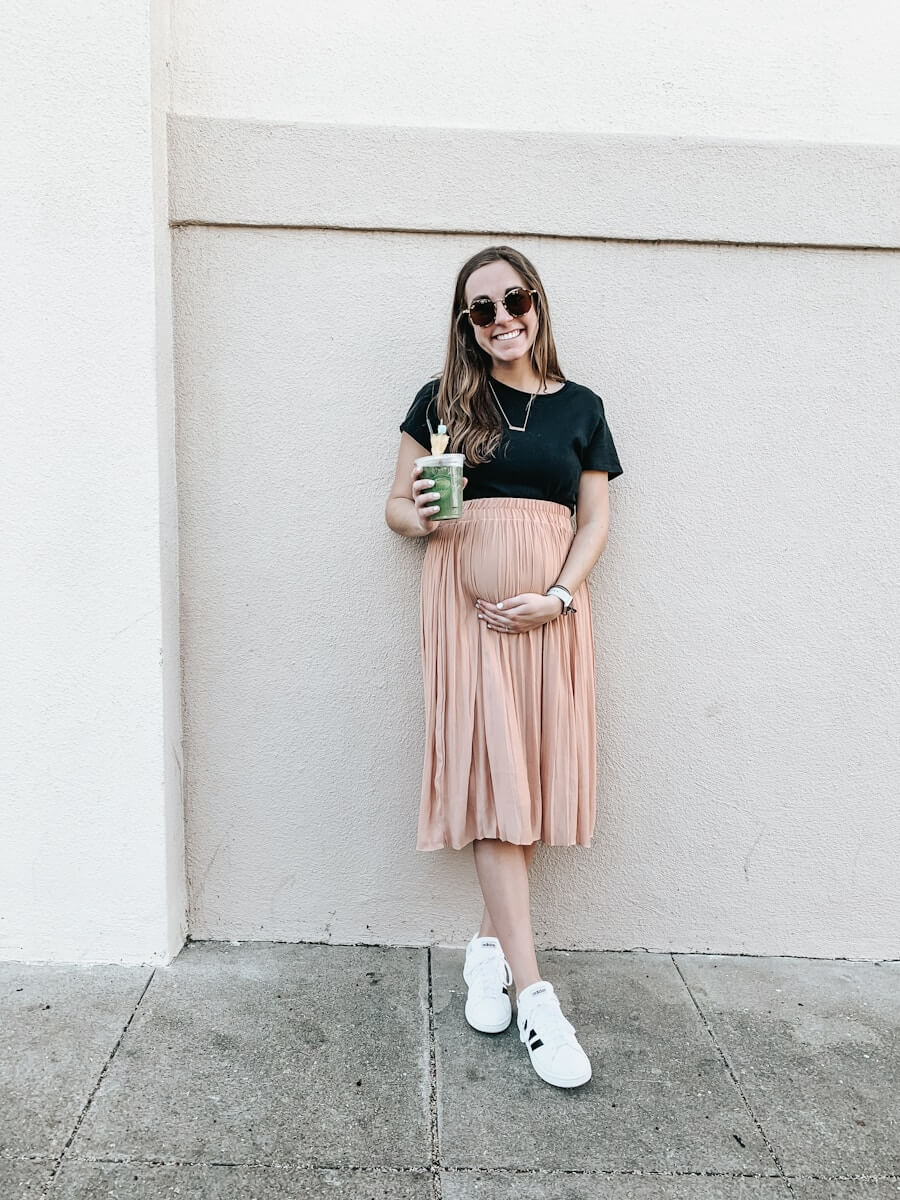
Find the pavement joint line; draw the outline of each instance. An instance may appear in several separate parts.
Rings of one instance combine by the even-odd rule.
[[[115,1165],[129,1167],[151,1167],[155,1168],[188,1167],[270,1170],[284,1172],[316,1172],[321,1171],[344,1172],[364,1172],[388,1175],[428,1176],[431,1172],[427,1166],[409,1166],[377,1164],[331,1163],[302,1160],[288,1162],[247,1160],[235,1161],[212,1159],[205,1160],[179,1159],[145,1159],[83,1156],[73,1161],[79,1165]]]
[[[602,948],[542,945],[538,948],[542,953],[638,955],[647,954],[659,956],[677,955],[688,958],[704,958],[713,956],[722,958],[764,960],[775,958],[803,962],[833,962],[853,964],[886,965],[900,962],[900,958],[854,958],[845,956],[827,957],[816,955],[748,953],[719,951],[714,949],[698,950],[684,950],[659,947],[634,946],[615,948]],[[459,944],[438,942],[422,943],[389,943],[381,941],[363,941],[343,942],[321,939],[247,938],[231,939],[222,937],[196,938],[188,936],[179,954],[192,946],[222,945],[239,946],[284,945],[300,947],[319,946],[334,948],[380,948],[390,950],[430,950],[434,949],[465,950],[465,943]]]
[[[825,1175],[802,1173],[796,1173],[788,1176],[789,1179],[798,1182],[818,1181],[823,1182],[900,1182],[900,1174],[851,1174]]]
[[[482,1165],[466,1166],[445,1164],[440,1169],[447,1174],[464,1174],[540,1176],[570,1175],[592,1177],[641,1177],[661,1179],[695,1178],[728,1179],[789,1180],[795,1182],[900,1182],[900,1174],[893,1173],[829,1174],[803,1173],[780,1174],[776,1172],[726,1171],[697,1168],[666,1171],[649,1168],[536,1168],[509,1166],[487,1167]],[[141,1158],[84,1155],[73,1161],[75,1166],[106,1165],[153,1167],[192,1167],[261,1169],[290,1172],[312,1171],[357,1172],[390,1175],[431,1175],[428,1167],[391,1166],[382,1164],[367,1165],[300,1162],[279,1163],[274,1162]],[[4,1152],[0,1157],[2,1161],[51,1162],[33,1155],[14,1155]]]
[[[437,1072],[433,994],[432,949],[430,945],[426,949],[428,1042],[429,1076],[429,1120],[432,1193],[434,1200],[442,1200],[441,1168],[437,1097]]]
[[[669,953],[669,957],[689,996],[708,1035],[727,1070],[749,1114],[776,1166],[780,1176],[784,1181],[789,1193],[794,1195],[791,1183],[777,1153],[748,1100],[737,1074],[729,1060],[691,989],[673,953]]]
[[[682,1178],[749,1179],[781,1181],[784,1177],[776,1172],[760,1173],[756,1172],[722,1171],[698,1168],[666,1171],[650,1168],[567,1168],[559,1167],[537,1168],[508,1166],[504,1167],[464,1166],[454,1166],[444,1165],[443,1170],[448,1173],[497,1175],[546,1176],[566,1175],[590,1177],[619,1178],[677,1179]]]
[[[75,1139],[84,1120],[119,1048],[156,974],[156,968],[153,968],[126,1022],[114,1044],[79,1114],[72,1130],[55,1160],[50,1176],[42,1185],[40,1194],[42,1198],[47,1196],[54,1182],[69,1149]]]
[[[302,1161],[283,1163],[278,1162],[172,1159],[146,1159],[84,1156],[72,1161],[74,1165],[116,1165],[126,1167],[191,1167],[257,1169],[290,1172],[341,1171],[396,1175],[426,1176],[431,1173],[428,1167],[389,1166],[381,1164],[363,1165]],[[725,1171],[698,1168],[666,1171],[649,1168],[538,1168],[510,1166],[486,1167],[482,1165],[465,1166],[444,1164],[440,1171],[449,1174],[482,1174],[490,1176],[549,1176],[564,1175],[611,1178],[618,1177],[634,1177],[662,1179],[694,1178],[780,1180],[782,1176],[775,1172]],[[865,1182],[900,1180],[898,1175],[876,1176],[862,1175],[840,1176],[798,1176],[790,1176],[797,1180]]]

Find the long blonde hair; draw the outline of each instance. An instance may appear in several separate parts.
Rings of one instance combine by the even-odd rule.
[[[524,255],[509,246],[502,245],[485,248],[468,259],[460,269],[455,286],[448,348],[436,398],[438,419],[447,426],[451,440],[450,449],[464,454],[468,462],[475,464],[487,462],[496,454],[502,435],[501,419],[489,391],[491,356],[477,344],[471,323],[462,310],[466,308],[465,289],[468,279],[475,270],[493,261],[505,260],[518,272],[527,288],[536,290],[537,333],[530,351],[531,363],[544,388],[550,380],[564,382],[552,333],[547,297],[536,268]]]

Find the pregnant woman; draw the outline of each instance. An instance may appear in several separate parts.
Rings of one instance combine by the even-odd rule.
[[[545,291],[532,262],[507,245],[479,251],[463,265],[457,278],[444,371],[419,390],[403,422],[395,478],[386,507],[387,525],[400,535],[428,538],[420,593],[426,741],[416,849],[462,848],[471,843],[485,906],[481,927],[465,949],[466,1019],[475,1029],[492,1034],[507,1029],[513,1015],[507,988],[516,982],[518,1032],[539,1077],[556,1087],[577,1087],[591,1077],[591,1064],[562,1010],[552,984],[538,970],[530,913],[528,870],[536,844],[591,846],[596,813],[594,657],[587,578],[607,543],[609,520],[608,481],[622,473],[600,396],[561,374]],[[437,493],[414,459],[431,453],[430,438],[441,423],[447,427],[450,452],[464,453],[466,484],[461,518],[435,521]]]

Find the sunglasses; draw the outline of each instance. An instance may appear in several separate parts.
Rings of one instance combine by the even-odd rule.
[[[468,315],[473,325],[484,328],[496,322],[498,303],[502,303],[503,307],[510,317],[521,317],[532,309],[533,300],[538,294],[536,290],[513,286],[506,291],[501,301],[496,301],[482,296],[472,301],[468,308],[462,310],[460,315]]]

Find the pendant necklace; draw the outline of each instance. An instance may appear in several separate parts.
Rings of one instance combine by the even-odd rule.
[[[501,405],[498,397],[493,385],[489,380],[489,386],[495,401],[509,428],[512,431],[524,432],[527,426],[532,405],[537,394],[537,392],[532,393],[527,401],[525,418],[522,426],[516,426],[512,425]]]

